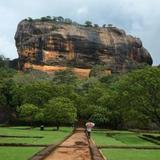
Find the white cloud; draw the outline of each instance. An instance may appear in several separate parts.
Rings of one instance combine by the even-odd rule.
[[[77,10],[77,14],[79,15],[88,14],[88,7],[84,6],[82,7]]]
[[[7,37],[0,34],[0,55],[5,55],[7,57],[11,57],[9,58],[13,59],[18,56],[15,55],[16,50],[15,45],[11,42],[13,41],[10,42]]]

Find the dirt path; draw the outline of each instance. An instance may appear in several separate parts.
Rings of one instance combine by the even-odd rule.
[[[87,138],[84,132],[84,129],[77,129],[75,133],[60,145],[59,145],[57,149],[52,152],[51,153],[49,156],[44,159],[45,160],[91,160],[91,158],[89,146]]]

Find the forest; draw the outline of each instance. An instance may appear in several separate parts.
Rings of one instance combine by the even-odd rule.
[[[0,123],[4,125],[28,124],[32,126],[47,125],[56,126],[58,130],[60,126],[69,125],[77,125],[85,122],[89,120],[95,122],[97,128],[125,129],[130,129],[134,128],[145,129],[156,129],[160,127],[160,67],[149,67],[147,66],[143,68],[133,70],[127,73],[119,74],[114,74],[105,76],[97,69],[99,66],[94,66],[94,74],[87,78],[78,79],[72,71],[72,67],[66,70],[48,74],[46,73],[34,70],[29,70],[25,72],[15,70],[9,67],[9,60],[1,55],[0,58]]]

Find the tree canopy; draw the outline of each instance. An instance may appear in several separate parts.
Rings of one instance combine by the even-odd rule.
[[[58,130],[59,128],[59,126],[63,124],[73,124],[75,121],[77,116],[76,109],[74,106],[73,102],[70,99],[62,97],[56,97],[58,98],[54,98],[48,101],[48,102],[45,106],[45,119],[47,122],[54,123],[57,127]]]
[[[135,70],[122,74],[103,75],[104,66],[95,66],[92,71],[92,76],[85,79],[78,79],[74,74],[71,69],[69,69],[51,74],[35,71],[23,72],[18,72],[4,65],[5,58],[1,56],[0,61],[0,109],[3,114],[3,118],[0,118],[0,122],[6,122],[6,123],[21,119],[28,123],[36,123],[38,122],[48,124],[52,124],[58,126],[72,124],[77,120],[81,120],[85,121],[92,120],[100,127],[107,127],[116,129],[129,128],[139,128],[160,127],[160,67],[147,67]]]

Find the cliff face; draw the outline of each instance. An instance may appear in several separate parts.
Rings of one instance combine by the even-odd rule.
[[[39,20],[30,21],[24,20],[19,23],[15,37],[16,45],[19,56],[20,63],[22,68],[24,69],[32,67],[42,70],[50,71],[55,70],[55,67],[62,68],[69,66],[83,70],[87,69],[87,74],[94,64],[104,65],[108,71],[117,72],[123,72],[131,69],[137,65],[143,63],[152,64],[152,59],[150,55],[147,50],[143,48],[141,40],[126,34],[124,31],[114,27],[101,28],[93,27],[77,26],[70,24],[61,23],[53,22],[43,22]]]

